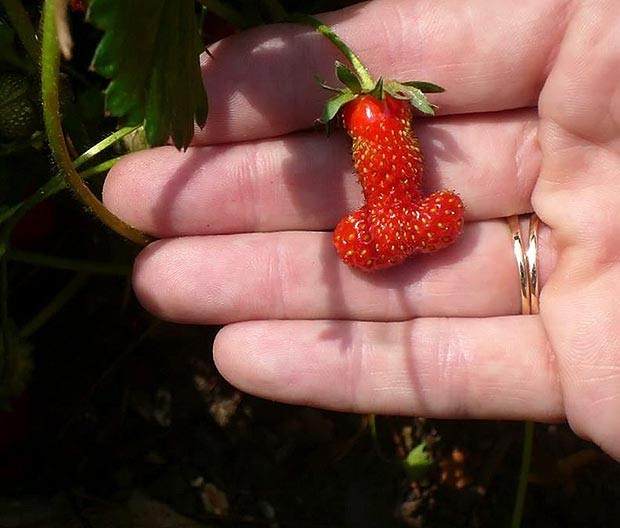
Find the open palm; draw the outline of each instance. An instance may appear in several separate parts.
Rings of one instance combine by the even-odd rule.
[[[212,109],[206,127],[186,154],[167,147],[134,154],[115,166],[105,185],[106,205],[128,222],[163,239],[143,250],[135,265],[134,290],[148,309],[162,318],[181,322],[226,324],[215,342],[215,359],[223,375],[244,391],[283,401],[349,411],[412,414],[438,417],[519,418],[553,422],[567,418],[573,429],[620,459],[620,85],[616,74],[620,69],[620,5],[616,0],[525,2],[473,0],[377,0],[321,17],[357,52],[372,72],[387,78],[430,80],[448,89],[435,98],[441,116],[415,126],[427,159],[427,189],[455,188],[467,207],[465,234],[454,246],[435,255],[415,257],[395,269],[369,274],[353,271],[338,260],[329,234],[341,216],[360,204],[361,191],[352,174],[348,140],[343,133],[329,138],[311,128],[326,97],[315,84],[314,74],[330,79],[336,53],[322,37],[298,26],[280,25],[245,32],[218,43],[203,66]],[[540,216],[541,314],[521,316],[517,270],[505,216],[534,212]]]

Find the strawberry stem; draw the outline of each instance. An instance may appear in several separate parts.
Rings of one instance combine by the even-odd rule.
[[[143,246],[149,243],[152,238],[122,221],[107,209],[94,195],[82,180],[76,169],[69,153],[62,128],[59,106],[59,79],[60,57],[56,19],[57,0],[45,0],[43,8],[42,36],[42,67],[41,80],[44,120],[50,148],[54,158],[65,178],[69,187],[73,190],[87,208],[105,224],[117,233],[127,239]]]
[[[375,82],[366,68],[357,56],[340,38],[340,37],[327,26],[312,16],[304,14],[296,14],[289,17],[284,21],[308,25],[312,27],[331,41],[342,53],[349,61],[359,79],[363,91],[371,91],[375,86]]]

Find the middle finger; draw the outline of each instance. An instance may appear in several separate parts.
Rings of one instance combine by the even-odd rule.
[[[129,224],[158,237],[287,230],[332,230],[342,215],[361,204],[361,189],[352,171],[350,142],[344,133],[328,138],[319,133],[304,133],[291,136],[229,146],[195,147],[184,154],[167,147],[136,153],[115,166],[107,179],[104,194],[106,205]],[[473,116],[445,117],[418,122],[416,128],[426,160],[424,182],[428,191],[444,188],[456,190],[462,196],[466,209],[466,221],[482,220],[531,211],[530,196],[540,165],[540,154],[536,138],[537,116],[533,109]]]

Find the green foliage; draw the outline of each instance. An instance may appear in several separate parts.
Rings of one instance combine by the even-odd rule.
[[[342,107],[343,106],[357,97],[357,94],[347,91],[345,91],[328,100],[324,109],[324,112],[321,119],[322,123],[329,123],[337,114]]]
[[[93,24],[106,31],[96,51],[93,64],[96,71],[111,80],[106,92],[106,103],[108,111],[114,116],[123,117],[126,125],[136,125],[144,121],[148,142],[152,145],[164,144],[170,136],[177,148],[187,148],[193,136],[195,121],[201,128],[205,125],[208,109],[208,101],[202,82],[199,59],[202,48],[199,36],[193,0],[92,0],[87,17]]]
[[[360,81],[356,75],[345,65],[337,60],[336,63],[336,74],[338,79],[352,92],[357,94],[361,93],[362,89]]]
[[[425,476],[432,464],[432,460],[429,454],[425,450],[426,445],[422,442],[411,450],[403,462],[404,468],[407,475],[411,480],[419,480]]]
[[[420,81],[411,81],[407,83],[400,83],[396,81],[387,81],[384,88],[387,93],[398,99],[407,100],[418,110],[427,115],[434,115],[434,111],[435,105],[431,104],[426,97],[421,89],[415,86],[422,86],[428,88],[428,91],[433,93],[442,92],[442,88],[431,83]]]
[[[446,90],[442,87],[433,83],[425,81],[410,81],[401,83],[403,85],[416,88],[425,93],[442,93]]]

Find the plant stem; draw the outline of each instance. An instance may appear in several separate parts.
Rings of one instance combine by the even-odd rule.
[[[389,456],[384,453],[379,440],[378,434],[377,415],[373,414],[368,414],[366,417],[367,424],[375,452],[379,459],[383,462],[389,464],[401,464],[401,461],[391,460]]]
[[[368,414],[367,417],[367,421],[371,437],[373,441],[377,441],[378,436],[377,435],[376,414]]]
[[[24,339],[28,339],[62,309],[65,304],[70,301],[86,282],[89,277],[88,273],[80,273],[73,278],[62,290],[27,323],[23,326],[18,335]]]
[[[534,429],[535,425],[533,421],[526,421],[524,425],[524,435],[522,455],[519,478],[511,524],[511,528],[520,528],[522,520],[528,483],[528,478],[530,469],[533,443]]]
[[[1,0],[13,28],[16,32],[24,48],[35,64],[39,65],[40,55],[40,47],[36,32],[28,14],[20,0]]]
[[[137,244],[144,246],[154,239],[130,226],[111,213],[93,194],[81,179],[74,166],[67,148],[62,128],[59,107],[59,82],[60,52],[57,39],[56,12],[57,0],[45,0],[43,7],[42,40],[42,75],[41,79],[44,120],[50,148],[55,160],[64,176],[68,185],[77,195],[85,206],[106,225],[123,237]]]
[[[116,131],[103,139],[78,156],[74,161],[75,168],[78,168],[103,151],[124,137],[140,128],[140,126],[136,126],[132,127],[124,127]]]
[[[304,24],[310,26],[330,40],[343,54],[348,59],[359,79],[363,90],[370,91],[375,87],[375,82],[368,71],[354,52],[341,40],[339,36],[328,27],[310,15],[302,14],[296,14],[288,17],[283,21]]]
[[[123,156],[120,156],[113,158],[106,161],[84,170],[85,171],[80,172],[81,179],[86,179],[97,174],[109,171],[115,164],[123,158]]]
[[[12,250],[7,253],[7,258],[12,261],[44,267],[72,271],[86,272],[93,274],[102,274],[109,275],[126,276],[130,274],[132,269],[130,265],[122,264],[115,264],[83,259],[75,259],[52,256],[46,254]]]

